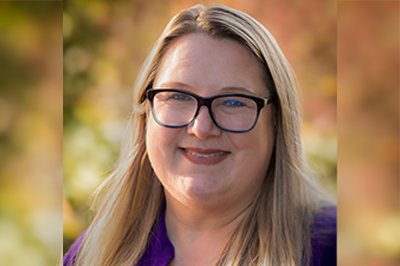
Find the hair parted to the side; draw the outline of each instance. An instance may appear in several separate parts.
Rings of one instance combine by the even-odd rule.
[[[228,38],[238,41],[249,49],[256,58],[263,70],[266,86],[276,99],[272,105],[275,130],[275,146],[271,162],[263,184],[251,206],[250,213],[236,230],[224,250],[218,265],[300,265],[305,262],[309,264],[311,254],[310,237],[310,226],[324,196],[323,192],[311,177],[301,145],[301,115],[298,94],[298,85],[293,71],[272,35],[256,20],[244,13],[221,5],[198,5],[181,12],[172,19],[155,44],[143,65],[134,85],[134,104],[123,142],[120,157],[113,170],[96,192],[98,196],[102,192],[101,204],[80,248],[76,265],[136,265],[142,256],[151,237],[151,230],[157,219],[164,200],[163,188],[152,170],[146,151],[146,124],[149,114],[149,107],[144,95],[147,89],[151,88],[162,58],[166,51],[177,38],[192,33],[203,33],[215,38]]]

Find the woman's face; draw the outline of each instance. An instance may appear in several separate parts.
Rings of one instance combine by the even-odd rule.
[[[147,126],[147,148],[150,161],[154,170],[165,189],[167,199],[175,200],[185,205],[211,208],[232,206],[239,207],[250,202],[254,197],[261,185],[269,165],[274,144],[271,107],[268,105],[261,110],[258,122],[251,131],[244,133],[232,133],[221,130],[212,121],[206,106],[202,106],[195,121],[186,127],[177,129],[167,128],[156,123],[151,114]],[[261,70],[255,58],[241,43],[228,39],[215,39],[200,33],[193,33],[177,39],[167,51],[162,60],[154,82],[154,88],[174,88],[191,92],[203,97],[229,93],[239,93],[266,98],[270,95],[262,80]]]

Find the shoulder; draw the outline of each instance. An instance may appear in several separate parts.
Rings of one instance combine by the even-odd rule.
[[[79,248],[81,245],[86,233],[86,229],[75,241],[72,245],[69,250],[66,254],[63,259],[63,266],[71,266],[75,265],[76,258],[77,252]]]
[[[325,265],[323,266],[337,265],[337,210],[336,206],[331,206],[322,208],[320,212],[316,214],[311,229],[311,240],[313,257],[312,262],[312,266]]]

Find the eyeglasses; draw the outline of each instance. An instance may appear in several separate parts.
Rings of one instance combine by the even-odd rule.
[[[158,124],[170,128],[181,128],[189,125],[195,120],[202,105],[208,107],[210,117],[217,127],[225,131],[235,133],[241,133],[250,131],[256,124],[259,116],[260,110],[272,101],[274,97],[263,98],[241,94],[223,94],[210,97],[202,97],[186,91],[175,89],[152,89],[147,91],[147,98],[150,100],[153,117]]]

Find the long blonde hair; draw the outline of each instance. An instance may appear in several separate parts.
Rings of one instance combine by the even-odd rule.
[[[149,113],[149,108],[144,96],[147,89],[151,88],[161,59],[173,41],[182,36],[190,33],[201,32],[215,38],[229,38],[240,42],[254,54],[263,70],[266,86],[277,100],[273,104],[276,141],[271,163],[261,188],[251,206],[252,210],[233,234],[221,256],[218,265],[299,265],[305,262],[309,265],[311,252],[310,235],[310,225],[324,195],[319,187],[310,177],[309,170],[302,150],[301,139],[301,116],[298,95],[298,86],[294,72],[271,34],[256,20],[244,13],[221,5],[198,5],[181,12],[172,19],[157,41],[143,65],[134,85],[134,105],[123,143],[120,157],[113,170],[96,192],[96,196],[101,195],[101,204],[80,248],[76,265],[136,265],[144,253],[151,238],[152,229],[158,218],[164,199],[163,187],[155,175],[148,159],[146,148],[146,123]]]

